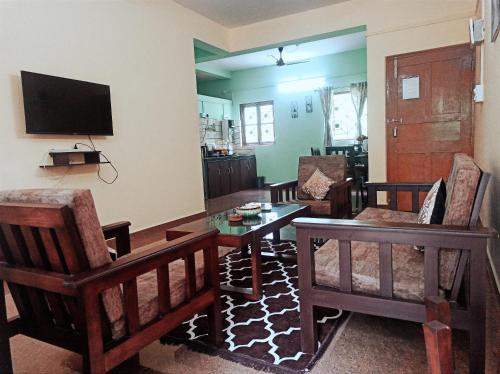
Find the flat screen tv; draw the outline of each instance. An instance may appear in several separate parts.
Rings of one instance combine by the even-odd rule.
[[[113,135],[110,89],[108,85],[99,84],[35,73],[25,71],[21,71],[26,127],[26,133],[31,134],[58,134],[91,135]]]

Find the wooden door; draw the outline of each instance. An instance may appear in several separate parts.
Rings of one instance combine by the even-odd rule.
[[[249,159],[246,158],[238,160],[240,161],[240,188],[243,190],[251,188],[250,171],[250,164]]]
[[[207,162],[207,168],[208,188],[208,192],[209,198],[213,198],[221,196],[222,192],[221,185],[221,170],[218,162]]]
[[[460,45],[389,57],[386,60],[386,130],[387,152],[387,178],[389,182],[432,182],[442,177],[446,180],[449,174],[454,154],[459,153],[473,154],[473,117],[472,94],[474,79],[474,50],[468,45]],[[398,196],[398,210],[411,210],[411,198],[400,192]]]

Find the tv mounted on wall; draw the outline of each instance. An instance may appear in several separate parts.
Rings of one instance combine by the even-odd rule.
[[[83,135],[113,135],[112,116],[110,94],[110,86],[30,72],[21,71],[22,84],[26,125],[26,134],[60,134]]]

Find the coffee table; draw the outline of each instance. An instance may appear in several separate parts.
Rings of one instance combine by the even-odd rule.
[[[249,245],[251,245],[252,283],[252,288],[237,287],[226,285],[221,285],[221,290],[233,293],[238,293],[251,300],[257,300],[261,298],[262,294],[262,256],[270,256],[277,257],[272,253],[261,253],[261,240],[268,234],[273,233],[273,244],[280,241],[279,230],[290,223],[294,219],[300,217],[306,217],[310,215],[310,207],[307,205],[293,204],[272,204],[272,209],[269,211],[264,211],[257,216],[252,218],[246,218],[240,223],[232,223],[228,221],[228,215],[233,213],[232,209],[166,230],[166,240],[172,240],[197,231],[207,228],[216,228],[220,231],[216,242],[219,246],[223,246],[241,248],[244,255]]]

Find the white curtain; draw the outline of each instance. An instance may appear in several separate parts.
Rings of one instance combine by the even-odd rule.
[[[334,92],[334,88],[330,86],[331,87],[324,87],[318,90],[322,107],[324,118],[324,146],[327,147],[332,146],[332,131],[330,123],[332,118],[332,113]]]
[[[367,97],[367,82],[360,82],[351,84],[351,97],[356,111],[357,119],[357,138],[361,135],[367,135],[362,133],[362,127],[361,122]]]

